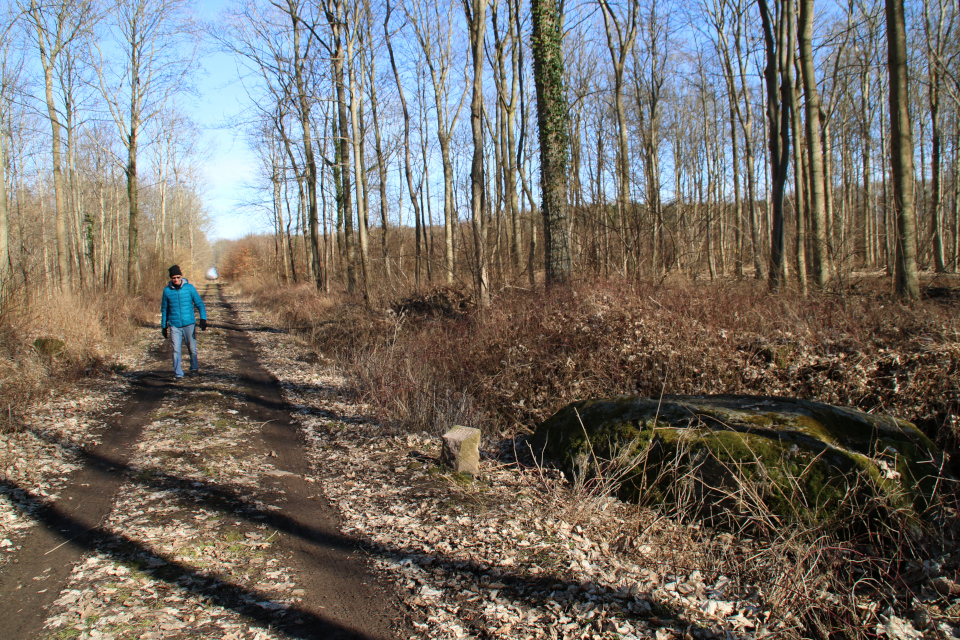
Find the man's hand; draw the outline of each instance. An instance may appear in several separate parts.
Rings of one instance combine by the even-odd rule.
[[[168,337],[168,329],[165,325],[161,330],[162,336],[165,339],[169,338]]]
[[[199,322],[199,326],[201,330],[201,331],[205,331],[207,328],[207,323],[206,319],[200,319]]]

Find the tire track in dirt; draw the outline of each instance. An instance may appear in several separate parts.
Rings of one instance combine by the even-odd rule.
[[[330,620],[335,625],[311,637],[324,638],[356,637],[371,638],[392,638],[391,621],[399,621],[401,617],[396,608],[396,596],[379,581],[369,564],[359,553],[359,543],[340,534],[337,512],[320,492],[319,488],[304,479],[313,475],[297,425],[291,418],[292,407],[283,399],[279,383],[259,362],[255,346],[238,320],[237,312],[224,296],[221,286],[217,285],[218,303],[227,322],[220,326],[226,331],[226,345],[245,373],[240,380],[241,394],[246,397],[245,410],[247,417],[262,424],[261,435],[266,452],[272,457],[278,472],[271,482],[271,488],[281,494],[282,512],[275,517],[267,517],[266,522],[281,531],[279,545],[293,554],[306,593],[299,607],[321,620]]]
[[[46,504],[30,498],[28,493],[20,489],[20,495],[26,499],[21,504],[40,525],[31,531],[15,559],[0,576],[0,628],[6,638],[39,638],[44,620],[43,611],[49,608],[65,584],[73,566],[89,548],[89,535],[96,531],[112,509],[118,491],[124,479],[122,473],[144,427],[163,399],[168,383],[165,376],[155,369],[139,377],[132,386],[132,392],[113,415],[105,418],[105,432],[101,443],[79,454],[86,463],[53,504]],[[161,358],[171,351],[167,342],[162,347],[154,350],[155,358]]]
[[[0,626],[4,638],[44,638],[51,632],[43,626],[56,614],[59,618],[70,593],[84,593],[85,602],[103,592],[77,579],[97,564],[96,556],[138,568],[143,580],[159,584],[166,593],[180,592],[189,599],[236,612],[254,635],[256,627],[288,638],[365,638],[378,640],[397,637],[391,630],[400,620],[392,587],[379,584],[367,561],[358,552],[358,542],[339,533],[338,515],[321,494],[311,471],[298,428],[274,378],[258,362],[256,349],[218,285],[205,287],[208,308],[227,321],[218,323],[223,338],[218,341],[236,363],[239,376],[214,373],[216,379],[233,381],[226,393],[248,421],[260,425],[242,445],[273,466],[255,492],[270,502],[263,508],[253,507],[241,488],[142,468],[146,432],[157,432],[157,413],[172,402],[177,406],[211,391],[198,378],[170,387],[169,341],[150,354],[160,367],[139,377],[116,413],[106,419],[103,443],[80,452],[81,468],[56,500],[48,500],[27,487],[4,487],[17,498],[23,515],[38,524],[24,540],[14,562],[5,566],[0,581]],[[234,583],[228,575],[183,561],[121,523],[141,516],[135,503],[120,504],[132,489],[144,494],[178,491],[187,509],[220,513],[228,520],[274,528],[278,555],[292,560],[301,596],[293,606],[275,600],[258,586]],[[172,628],[169,632],[132,637],[180,637]],[[97,611],[117,607],[108,596]]]

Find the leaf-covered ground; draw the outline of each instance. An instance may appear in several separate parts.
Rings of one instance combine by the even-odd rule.
[[[318,500],[328,500],[338,509],[343,538],[359,540],[365,556],[377,566],[375,581],[399,594],[406,622],[394,628],[398,638],[799,638],[841,616],[864,637],[960,638],[960,590],[952,592],[960,555],[946,555],[915,563],[909,575],[889,576],[822,543],[789,539],[762,542],[714,532],[629,506],[593,491],[575,491],[554,471],[520,463],[523,440],[485,439],[481,478],[470,480],[440,468],[437,434],[402,432],[373,418],[378,407],[359,401],[356,389],[326,357],[294,335],[280,332],[240,300],[232,304],[256,345],[259,361],[279,380],[291,412],[300,425]],[[201,335],[203,375],[198,382],[171,389],[145,427],[111,513],[103,526],[117,544],[83,556],[73,567],[44,622],[46,638],[296,637],[297,608],[307,581],[278,542],[283,533],[268,524],[283,502],[270,481],[283,475],[270,451],[255,446],[262,425],[249,419],[239,386],[246,373],[231,359],[222,334],[215,329]],[[117,406],[130,382],[118,375],[58,394],[21,417],[23,426],[0,440],[0,562],[5,575],[37,526],[23,492],[54,499],[84,462],[80,448],[102,437],[104,407]],[[123,358],[133,373],[147,367],[156,329],[145,329]],[[844,571],[854,577],[852,582],[835,578]]]

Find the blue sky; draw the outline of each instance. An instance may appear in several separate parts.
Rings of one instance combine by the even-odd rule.
[[[246,103],[246,95],[239,81],[236,65],[232,57],[222,53],[211,53],[201,60],[203,71],[198,86],[200,93],[199,100],[188,109],[188,113],[198,124],[204,133],[210,152],[202,167],[206,179],[205,204],[214,222],[212,237],[217,238],[238,238],[248,234],[264,230],[267,222],[262,217],[242,209],[242,202],[246,194],[244,189],[254,178],[255,160],[243,137],[243,130],[234,123],[243,113]],[[213,20],[228,2],[224,0],[203,0],[196,6],[202,20]]]

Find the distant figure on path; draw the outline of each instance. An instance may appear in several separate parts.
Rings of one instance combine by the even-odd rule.
[[[168,328],[172,329],[173,365],[176,383],[181,381],[185,373],[182,368],[181,345],[186,340],[191,360],[190,375],[196,375],[200,369],[197,354],[195,307],[200,311],[199,327],[205,332],[207,326],[205,306],[195,287],[184,279],[180,267],[174,264],[169,269],[170,282],[163,290],[161,309],[161,332],[164,339],[168,338]]]

